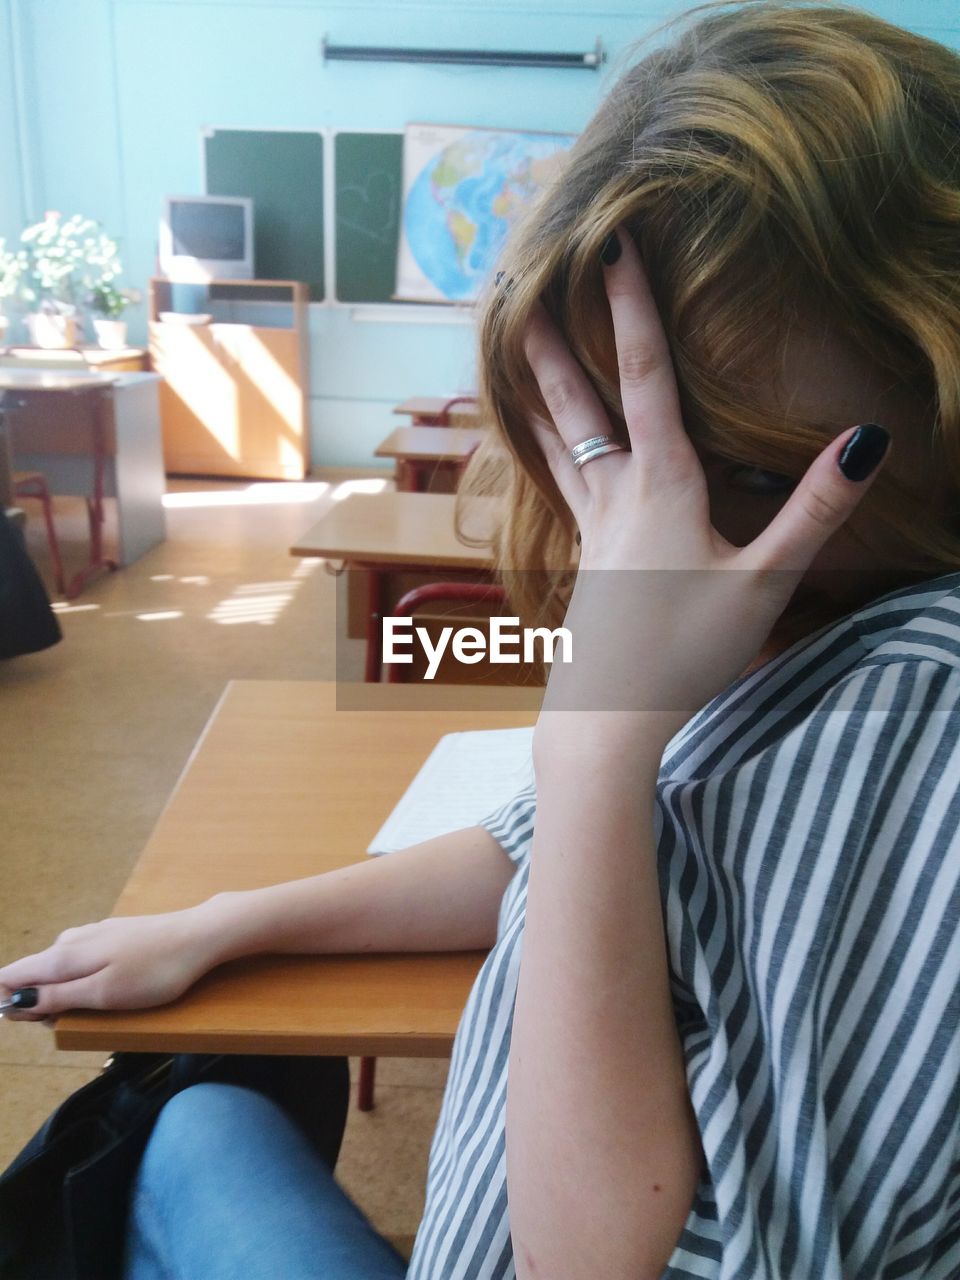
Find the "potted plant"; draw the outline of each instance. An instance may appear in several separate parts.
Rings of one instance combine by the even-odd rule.
[[[91,314],[96,337],[101,348],[114,350],[124,348],[127,343],[127,323],[121,318],[128,306],[139,301],[139,295],[135,290],[119,289],[110,281],[102,281],[87,294],[86,305]]]
[[[80,301],[94,289],[112,283],[121,273],[117,244],[93,221],[76,214],[65,220],[58,212],[48,212],[43,221],[25,229],[20,238],[24,259],[18,294],[32,309],[27,319],[32,341],[39,346],[55,348],[76,346],[78,314]]]
[[[7,249],[5,241],[0,237],[0,346],[6,344],[10,318],[5,312],[10,300],[17,297],[25,263],[24,255]]]

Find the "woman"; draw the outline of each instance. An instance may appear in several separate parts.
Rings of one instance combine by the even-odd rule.
[[[513,464],[501,555],[527,616],[565,617],[581,660],[552,671],[534,742],[535,784],[480,827],[314,880],[218,898],[175,916],[92,925],[0,971],[2,984],[34,992],[34,1018],[68,1007],[162,1003],[224,958],[266,950],[428,949],[494,944],[463,1014],[430,1161],[426,1207],[409,1268],[362,1218],[284,1118],[254,1094],[211,1084],[182,1093],[164,1110],[143,1160],[131,1222],[128,1277],[320,1276],[579,1280],[586,1276],[806,1279],[960,1274],[960,1038],[960,854],[956,834],[960,753],[960,147],[960,59],[948,50],[852,10],[762,2],[718,8],[624,75],[575,147],[564,174],[513,239],[481,324],[484,397]],[[578,532],[581,564],[569,602],[546,569],[565,561]]]

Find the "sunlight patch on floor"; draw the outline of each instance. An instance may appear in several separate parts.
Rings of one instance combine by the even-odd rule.
[[[165,509],[200,508],[226,506],[271,505],[302,504],[315,501],[329,491],[330,485],[326,481],[304,482],[279,481],[275,482],[258,482],[241,489],[182,491],[164,493],[162,501]]]
[[[206,615],[208,620],[221,625],[253,624],[272,625],[287,606],[299,589],[301,582],[295,576],[285,580],[242,584],[235,587],[230,596],[220,602]]]
[[[338,502],[353,494],[374,494],[384,491],[392,482],[386,479],[359,479],[341,482],[331,491],[331,501]]]

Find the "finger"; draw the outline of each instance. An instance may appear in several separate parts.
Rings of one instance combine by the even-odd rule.
[[[539,302],[532,311],[526,335],[525,352],[549,414],[565,447],[570,450],[578,444],[595,436],[612,434],[610,423],[601,401],[582,368],[567,347],[561,334]],[[604,462],[621,461],[616,455],[608,455]],[[608,474],[610,469],[606,466],[602,471]]]
[[[639,252],[631,235],[622,227],[615,233],[621,252],[613,263],[604,267],[604,277],[614,328],[623,410],[634,454],[663,467],[665,459],[698,468],[699,463],[683,424],[676,379],[666,335]]]
[[[19,988],[55,981],[62,981],[79,977],[90,970],[90,953],[74,946],[54,945],[42,952],[24,957],[0,969],[0,986],[12,991]]]
[[[890,434],[876,424],[861,424],[837,438],[815,459],[775,519],[744,551],[746,563],[762,569],[804,572],[826,542],[850,517],[869,488],[889,450]]]
[[[30,1010],[6,1011],[3,1016],[10,1021],[41,1021],[73,1009],[94,1009],[102,1007],[102,984],[99,974],[92,974],[72,981],[48,984],[37,987],[37,1003]]]
[[[542,419],[532,419],[532,426],[535,437],[540,445],[544,457],[563,498],[575,519],[579,519],[588,491],[578,469],[574,466],[568,449],[556,430]]]

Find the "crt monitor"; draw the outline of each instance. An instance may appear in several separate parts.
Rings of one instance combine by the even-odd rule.
[[[165,199],[160,231],[160,269],[169,279],[178,281],[241,280],[254,278],[253,243],[253,202],[249,197],[173,196]]]

